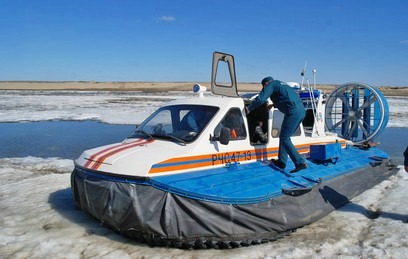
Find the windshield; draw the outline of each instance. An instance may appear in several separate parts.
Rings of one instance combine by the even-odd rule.
[[[142,123],[128,138],[156,138],[167,139],[171,141],[176,141],[184,143],[188,143],[195,140],[213,117],[218,110],[218,107],[199,105],[174,105],[160,108]]]

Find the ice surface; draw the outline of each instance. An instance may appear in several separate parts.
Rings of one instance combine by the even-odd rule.
[[[75,207],[70,188],[70,173],[73,168],[73,161],[54,158],[41,158],[28,157],[0,159],[0,226],[0,258],[143,258],[298,258],[404,258],[408,251],[408,222],[408,207],[404,205],[408,197],[406,190],[408,175],[401,169],[399,173],[352,200],[352,202],[313,224],[304,227],[289,236],[277,241],[261,245],[229,250],[182,250],[170,248],[151,247],[126,238],[101,225],[87,214]]]
[[[129,124],[133,125],[138,124],[159,107],[171,100],[189,96],[193,96],[193,93],[179,91],[160,93],[126,92],[108,91],[6,91],[0,91],[0,122],[42,121],[47,120],[97,120],[108,123],[115,124]],[[404,97],[388,97],[390,116],[388,127],[405,127],[408,123],[408,114],[406,105],[408,98]]]
[[[97,120],[108,123],[117,124],[130,124],[134,125],[139,123],[164,103],[174,99],[185,97],[190,93],[180,92],[155,93],[104,91],[32,91],[0,91],[0,122],[42,121],[53,120]]]

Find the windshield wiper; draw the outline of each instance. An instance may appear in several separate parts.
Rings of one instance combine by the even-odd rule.
[[[153,134],[154,137],[164,138],[167,139],[171,139],[175,141],[180,143],[185,146],[186,144],[186,142],[182,139],[169,134]]]
[[[148,137],[149,140],[153,140],[154,138],[152,135],[143,130],[138,130],[133,133],[140,133]]]

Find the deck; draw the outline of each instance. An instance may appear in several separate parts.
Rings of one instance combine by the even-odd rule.
[[[234,204],[248,204],[261,202],[284,195],[283,190],[289,190],[308,189],[336,177],[354,172],[370,165],[374,165],[379,162],[388,157],[388,155],[380,150],[375,148],[362,151],[363,150],[353,147],[348,147],[341,151],[340,157],[335,161],[314,161],[308,160],[309,167],[306,169],[294,174],[288,173],[295,167],[290,160],[284,172],[269,162],[257,162],[246,164],[230,164],[224,167],[210,170],[205,170],[166,176],[155,177],[150,179],[151,184],[155,187],[162,190],[179,195],[196,199],[219,203]]]

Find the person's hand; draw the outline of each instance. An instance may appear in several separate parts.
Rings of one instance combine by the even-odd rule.
[[[268,111],[273,108],[273,104],[268,104],[266,107],[267,111]]]

